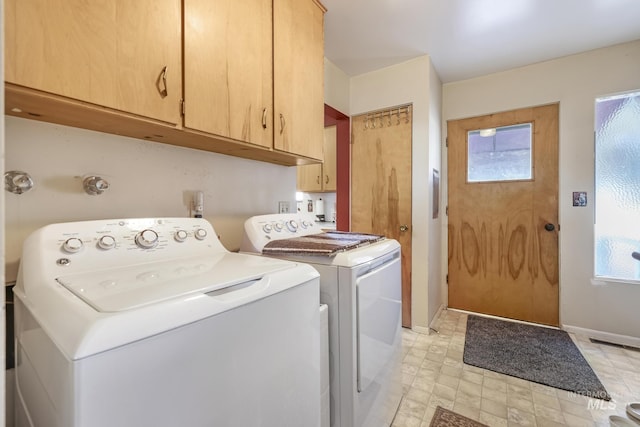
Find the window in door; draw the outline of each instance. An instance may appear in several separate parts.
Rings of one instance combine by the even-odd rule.
[[[469,131],[467,135],[467,160],[467,182],[473,183],[480,182],[527,180],[532,179],[532,140],[531,136],[532,128],[532,123],[526,123],[495,128]]]
[[[640,283],[640,92],[636,92],[596,99],[595,110],[595,276],[599,278]]]

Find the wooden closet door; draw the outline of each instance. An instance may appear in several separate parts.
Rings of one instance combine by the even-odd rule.
[[[405,107],[407,114],[401,113],[399,118],[393,115],[389,118],[385,115],[380,119],[375,114],[355,116],[352,121],[351,188],[351,231],[380,234],[397,240],[401,244],[402,270],[402,326],[411,328],[411,289],[412,195],[412,124],[410,107]]]

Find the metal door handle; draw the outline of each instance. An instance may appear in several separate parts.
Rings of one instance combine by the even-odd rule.
[[[634,252],[636,251],[632,252],[632,258],[636,259],[636,260],[640,261],[640,252]]]
[[[267,110],[265,107],[263,110],[262,121],[262,125],[263,129],[266,129],[267,127]]]
[[[280,122],[281,126],[280,133],[281,135],[283,133],[286,126],[286,121],[282,113],[280,113]]]
[[[401,225],[400,227],[400,231],[403,232],[404,232],[408,231],[409,227],[408,225]]]
[[[555,228],[554,224],[548,223],[544,225],[544,227],[546,231],[553,231]]]
[[[320,176],[315,177],[317,178],[316,181],[317,184],[320,184]]]
[[[328,184],[329,182],[329,177],[330,176],[326,175],[325,182],[325,184]]]

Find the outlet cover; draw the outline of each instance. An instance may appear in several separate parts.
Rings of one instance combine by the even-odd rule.
[[[290,203],[287,201],[282,201],[278,202],[278,213],[290,213]]]

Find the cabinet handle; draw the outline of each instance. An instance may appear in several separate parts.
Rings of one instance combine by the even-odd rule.
[[[168,95],[167,86],[166,75],[167,77],[167,66],[164,66],[160,74],[156,83],[156,85],[160,94],[163,98],[167,96]],[[162,84],[162,88],[161,89],[160,84]]]
[[[286,122],[284,117],[282,113],[280,113],[280,123],[281,125],[280,134],[284,134],[283,133],[286,126]]]
[[[325,182],[325,184],[328,184],[329,182],[329,177],[330,176],[326,175]]]
[[[267,110],[265,107],[263,110],[262,121],[262,125],[263,129],[266,129],[267,127]]]
[[[320,184],[320,176],[315,177],[317,178],[316,181],[317,184]]]

